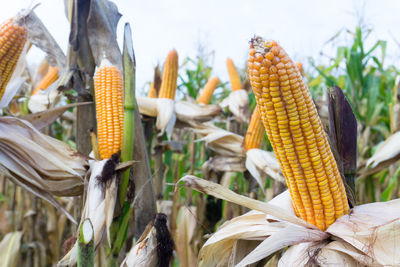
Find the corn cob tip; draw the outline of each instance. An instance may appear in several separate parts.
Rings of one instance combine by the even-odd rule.
[[[178,70],[179,68],[178,59],[178,55],[177,51],[174,49],[169,52],[166,60],[164,64],[163,74],[160,88],[159,92],[158,97],[159,98],[175,99],[175,95],[177,87]]]
[[[232,91],[236,91],[244,88],[238,71],[232,59],[231,58],[227,58],[226,63],[227,68],[230,79],[230,80]]]

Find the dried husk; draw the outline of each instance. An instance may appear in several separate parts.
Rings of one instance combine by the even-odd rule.
[[[235,256],[235,266],[245,266],[256,263],[287,247],[290,247],[283,255],[278,266],[303,266],[309,264],[316,264],[322,266],[373,266],[396,266],[400,264],[400,255],[398,251],[398,240],[400,240],[400,199],[390,201],[367,204],[354,207],[349,214],[341,217],[324,232],[293,219],[294,213],[290,197],[287,191],[279,195],[268,203],[259,203],[255,200],[240,196],[229,190],[211,182],[191,176],[187,176],[182,179],[187,186],[199,191],[258,211],[252,211],[227,222],[211,236],[200,251],[199,266],[231,266],[229,259]],[[238,240],[258,240],[263,241],[249,253],[239,253],[233,249]],[[238,255],[242,255],[243,259],[238,259]],[[274,210],[279,205],[280,209]]]
[[[367,172],[371,172],[375,169],[376,170],[381,169],[391,164],[396,161],[400,158],[400,131],[393,134],[380,145],[371,158],[366,161],[366,166],[372,168]]]
[[[281,172],[280,165],[273,152],[268,151],[264,151],[260,149],[251,149],[246,152],[246,162],[245,164],[247,169],[255,179],[261,188],[263,188],[265,184],[265,180],[267,176],[277,181],[282,183],[286,183],[283,175]]]
[[[218,154],[223,156],[244,157],[245,155],[245,151],[242,144],[244,140],[243,136],[221,129],[217,127],[210,123],[203,123],[199,124],[193,125],[193,131],[202,137],[196,141],[205,141],[206,147],[214,151]]]
[[[108,243],[111,244],[109,229],[112,221],[117,195],[116,176],[115,172],[111,177],[103,177],[103,171],[108,161],[113,159],[106,159],[101,161],[90,161],[90,175],[84,208],[82,213],[81,222],[88,218],[92,222],[94,233],[94,243],[95,249],[100,243],[105,232],[106,234]],[[58,265],[63,266],[67,265],[72,266],[77,262],[77,244],[76,242],[72,249],[59,261]],[[106,184],[104,181],[106,179]]]
[[[23,231],[18,231],[14,232],[11,232],[5,235],[1,241],[0,244],[0,257],[2,266],[12,267],[16,267],[17,266],[20,255],[21,239],[23,235]]]
[[[121,267],[137,267],[141,266],[146,267],[151,267],[156,266],[157,260],[157,247],[156,230],[150,223],[140,238],[128,253],[121,265]]]
[[[41,198],[49,202],[67,215],[70,220],[75,221],[54,198],[53,195],[60,196],[73,196],[80,195],[83,190],[83,177],[86,173],[87,158],[79,153],[74,149],[62,142],[39,132],[28,122],[18,118],[10,117],[0,117],[0,172],[15,183]]]
[[[230,112],[234,115],[237,120],[238,121],[242,123],[248,123],[249,121],[250,116],[249,105],[249,97],[247,91],[243,89],[242,89],[231,92],[230,95],[221,102],[220,105],[222,108],[229,107]]]

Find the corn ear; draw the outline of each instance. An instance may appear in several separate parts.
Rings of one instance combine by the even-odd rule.
[[[160,89],[158,97],[160,98],[175,99],[175,95],[177,86],[178,68],[178,55],[176,51],[177,50],[171,50],[168,55],[164,65],[163,75]]]
[[[104,65],[97,70],[94,79],[94,87],[96,107],[97,127],[97,132],[99,147],[99,151],[101,159],[108,159],[115,153],[120,152],[122,145],[123,123],[124,119],[123,96],[123,82],[121,73],[116,66]]]
[[[219,81],[218,77],[214,77],[210,79],[209,79],[207,83],[199,96],[198,95],[197,101],[198,103],[205,104],[209,104],[211,100],[214,90],[218,87]]]
[[[148,93],[148,97],[151,98],[157,98],[158,94],[157,96],[157,92],[154,86],[154,85],[153,81],[150,85],[150,88]]]
[[[54,67],[50,66],[46,74],[37,86],[32,93],[33,96],[41,90],[45,90],[59,78],[59,69],[58,67]]]
[[[265,128],[286,179],[294,204],[296,215],[324,230],[336,220],[349,212],[349,207],[343,180],[332,152],[310,93],[298,69],[282,48],[274,41],[266,42],[260,37],[255,37],[251,42],[248,64],[249,75],[251,83],[261,114]]]
[[[256,148],[260,148],[264,134],[264,128],[260,113],[258,109],[257,105],[253,112],[244,140],[244,147],[246,151]]]
[[[13,18],[12,18],[4,22],[0,27],[0,78],[0,99],[2,99],[6,89],[7,85],[10,80],[15,69],[20,56],[24,48],[25,44],[27,40],[27,30],[25,26],[20,25],[19,21]]]
[[[232,91],[243,89],[243,86],[240,77],[239,73],[236,68],[232,59],[230,58],[229,57],[226,61],[226,63],[230,79],[231,87],[232,87]]]

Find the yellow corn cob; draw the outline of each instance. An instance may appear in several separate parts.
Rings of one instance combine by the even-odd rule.
[[[178,55],[176,51],[177,50],[171,50],[168,55],[164,65],[163,75],[160,90],[158,97],[161,98],[175,99],[176,88],[177,86],[178,68]]]
[[[0,99],[3,97],[6,87],[16,67],[18,61],[27,39],[27,30],[25,26],[21,26],[12,18],[5,22],[0,26]]]
[[[205,104],[209,104],[211,100],[214,90],[218,87],[219,81],[218,77],[214,77],[210,79],[209,79],[207,83],[199,96],[198,95],[197,102],[200,103]]]
[[[94,79],[94,88],[96,108],[97,124],[97,132],[100,158],[105,159],[110,158],[114,153],[118,153],[122,147],[123,121],[124,116],[123,99],[123,79],[119,70],[114,66],[101,66],[96,72]]]
[[[240,76],[231,58],[227,58],[227,60],[226,62],[229,75],[232,89],[232,91],[243,89],[243,86],[241,81]]]
[[[150,88],[148,93],[148,97],[151,98],[157,98],[157,92],[154,86],[154,85],[153,81],[150,85]]]
[[[261,147],[261,143],[264,135],[264,127],[258,107],[257,105],[253,112],[244,140],[244,147],[246,151],[247,151],[254,148],[259,148]]]
[[[249,77],[252,85],[268,137],[280,163],[282,171],[286,179],[293,202],[295,211],[298,216],[324,230],[338,218],[349,212],[349,206],[343,181],[332,153],[325,133],[310,93],[298,69],[282,48],[274,41],[266,42],[260,37],[255,37],[251,42],[248,64]]]
[[[37,86],[32,93],[32,95],[34,95],[40,91],[38,90],[44,90],[48,88],[51,85],[59,78],[59,73],[58,75],[59,68],[57,67],[49,67],[49,70]]]

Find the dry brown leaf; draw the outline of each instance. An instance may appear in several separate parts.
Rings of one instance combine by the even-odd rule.
[[[82,102],[78,103],[70,104],[55,108],[49,109],[44,111],[26,115],[20,117],[20,118],[29,122],[37,129],[40,130],[51,124],[53,122],[70,108],[78,106],[91,104],[93,102]]]

